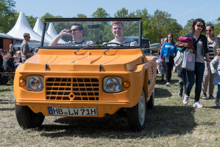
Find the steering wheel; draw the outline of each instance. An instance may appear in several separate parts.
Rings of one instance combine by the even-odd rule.
[[[123,45],[119,43],[109,42],[110,43],[106,43],[101,46],[106,46],[110,44],[115,44],[116,45],[123,46]]]

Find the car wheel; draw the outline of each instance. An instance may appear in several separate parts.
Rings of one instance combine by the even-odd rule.
[[[147,108],[148,108],[152,109],[154,106],[154,100],[155,92],[152,92],[150,96],[150,99],[147,103]]]
[[[143,89],[139,100],[139,101],[137,105],[131,108],[128,108],[127,113],[128,123],[130,127],[133,131],[140,131],[144,129],[146,124],[146,107],[147,109],[146,101],[145,92]]]
[[[29,107],[25,106],[21,106],[16,104],[16,101],[15,104],[15,111],[17,120],[20,126],[24,129],[32,128],[36,128],[41,126],[44,120],[45,116],[42,114],[41,113],[39,114],[34,113]]]

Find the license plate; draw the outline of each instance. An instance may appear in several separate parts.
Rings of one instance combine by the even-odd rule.
[[[49,114],[54,115],[70,116],[96,116],[97,114],[97,108],[71,108],[55,107],[48,107]]]

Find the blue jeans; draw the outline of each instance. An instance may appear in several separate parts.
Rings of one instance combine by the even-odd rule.
[[[218,85],[218,89],[216,98],[219,98],[220,100],[220,85]]]
[[[196,81],[195,94],[195,102],[198,102],[200,98],[202,84],[204,71],[205,66],[204,63],[202,63],[196,62],[195,65],[195,69],[194,71],[190,71],[186,70],[186,78],[187,82],[186,83],[185,94],[189,96],[192,88],[194,84],[194,78],[196,75],[196,79],[195,83]]]

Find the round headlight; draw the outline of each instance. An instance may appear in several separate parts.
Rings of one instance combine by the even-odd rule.
[[[27,77],[27,81],[26,79],[27,84],[27,88],[30,90],[38,91],[43,89],[43,77],[41,76],[31,76]]]
[[[104,90],[107,92],[117,92],[121,91],[122,87],[122,81],[120,77],[106,77],[104,80],[104,82],[103,87],[104,85]]]

